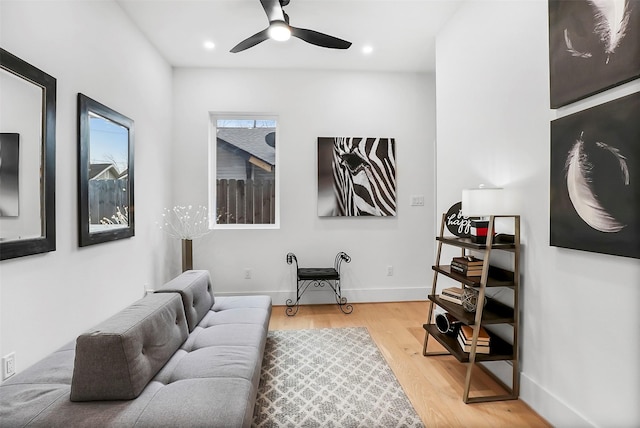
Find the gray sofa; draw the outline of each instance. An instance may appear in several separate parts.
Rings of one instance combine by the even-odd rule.
[[[80,336],[72,342],[0,385],[0,426],[5,427],[222,427],[247,427],[251,425],[271,309],[271,299],[267,296],[215,297],[208,271],[187,271],[157,290]]]

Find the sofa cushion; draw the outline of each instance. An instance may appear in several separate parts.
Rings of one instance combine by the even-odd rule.
[[[219,312],[231,309],[251,308],[270,309],[272,304],[270,296],[262,295],[243,295],[241,296],[220,296],[216,297],[215,302],[212,308],[213,312]]]
[[[22,427],[26,425],[40,415],[43,409],[48,409],[52,404],[61,399],[66,399],[68,402],[69,384],[27,383],[18,383],[16,384],[2,384],[0,387],[0,426],[5,427]],[[50,422],[49,426],[54,426]]]
[[[260,349],[264,348],[267,333],[264,326],[256,324],[228,324],[213,326],[206,328],[198,327],[190,336],[181,349],[186,349],[191,351],[210,346],[245,346],[249,344]]]
[[[69,385],[30,385],[27,391],[34,395],[33,399],[5,415],[0,410],[0,427],[5,428],[19,427],[40,428],[120,428],[133,427],[143,411],[162,387],[164,385],[152,381],[148,384],[140,395],[133,400],[75,402],[69,400]],[[15,395],[9,398],[14,403],[20,403],[19,399]]]
[[[189,331],[193,331],[200,321],[209,311],[215,303],[212,284],[211,283],[209,272],[205,270],[191,270],[185,272],[156,290],[155,293],[178,293],[181,295],[187,320]]]
[[[177,294],[162,293],[148,295],[79,337],[76,342],[76,350],[70,397],[71,401],[115,400],[132,399],[137,397],[148,383],[179,348],[189,335],[181,297]]]
[[[136,423],[135,427],[147,427],[151,428],[168,427],[247,428],[251,426],[257,386],[244,379],[236,378],[199,378],[182,380],[168,385],[159,391],[145,409]]]
[[[34,379],[38,379],[38,383],[45,384],[63,384],[70,385],[72,376],[73,366],[73,361],[75,352],[74,347],[65,346],[49,355],[45,358],[37,362],[29,368],[28,372],[20,372],[8,379],[2,384],[3,386],[15,384],[29,384]],[[75,346],[75,342],[71,342]]]
[[[254,324],[264,326],[264,325],[268,326],[271,312],[270,309],[250,308],[239,308],[235,309],[229,309],[217,312],[211,311],[205,316],[199,325],[204,328],[218,325],[237,324]]]
[[[171,384],[185,379],[204,378],[242,378],[258,385],[262,359],[262,350],[252,346],[214,346],[200,349],[186,354],[177,364],[169,380]]]

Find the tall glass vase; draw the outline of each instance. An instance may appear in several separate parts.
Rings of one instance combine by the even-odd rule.
[[[193,270],[193,260],[192,243],[192,239],[182,239],[182,271],[184,272],[188,270]]]

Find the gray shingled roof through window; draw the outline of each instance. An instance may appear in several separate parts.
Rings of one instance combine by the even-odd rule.
[[[275,148],[268,145],[266,141],[267,133],[275,132],[275,128],[259,127],[257,128],[217,128],[217,137],[238,148],[264,161],[273,166],[275,165]]]
[[[89,165],[89,180],[93,179],[101,174],[107,170],[113,169],[113,175],[117,177],[120,173],[114,165],[110,163],[95,163]]]

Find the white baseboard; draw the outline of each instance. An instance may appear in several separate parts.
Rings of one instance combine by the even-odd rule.
[[[404,301],[421,301],[427,299],[427,292],[425,287],[407,287],[405,288],[381,289],[359,289],[355,290],[345,289],[342,290],[342,296],[346,298],[349,303],[391,302]],[[325,286],[325,287],[317,289],[308,289],[303,295],[300,304],[304,305],[311,304],[329,304],[336,303],[333,290]],[[270,291],[262,290],[258,292],[246,292],[242,293],[230,292],[216,292],[217,295],[253,295],[258,294],[270,296],[274,305],[285,305],[288,299],[295,299],[295,291]]]
[[[524,374],[521,374],[520,395],[521,399],[529,406],[552,425],[559,428],[582,427],[597,427],[594,423],[589,420],[541,386],[536,382]]]

